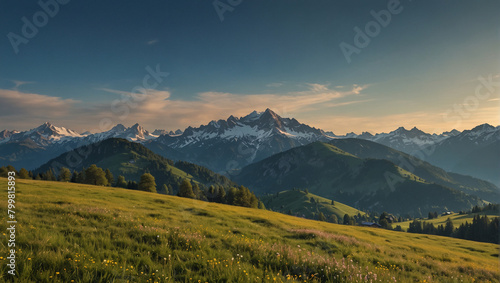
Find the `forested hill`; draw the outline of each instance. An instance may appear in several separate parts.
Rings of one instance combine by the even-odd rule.
[[[202,186],[219,185],[225,187],[236,186],[236,184],[226,177],[218,174],[204,167],[194,164],[180,161],[175,163],[174,161],[156,154],[141,144],[128,141],[124,139],[112,138],[97,143],[77,148],[65,153],[43,165],[34,172],[36,174],[45,172],[52,169],[56,175],[61,168],[65,167],[71,170],[75,170],[79,171],[94,164],[102,168],[108,169],[116,176],[122,175],[128,180],[138,180],[143,173],[149,172],[155,177],[158,188],[162,188],[163,184],[172,186],[173,190],[177,190],[183,179],[189,179],[200,184]]]

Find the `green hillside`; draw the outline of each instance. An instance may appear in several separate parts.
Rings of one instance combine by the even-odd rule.
[[[324,197],[337,200],[348,205],[361,209],[381,212],[385,211],[398,214],[420,216],[423,211],[467,210],[484,202],[477,197],[468,195],[458,190],[441,185],[427,182],[423,179],[403,169],[392,162],[384,159],[359,158],[336,147],[326,143],[316,142],[280,153],[245,167],[233,179],[237,182],[248,187],[255,192],[264,195],[294,188],[307,189],[312,193]]]
[[[288,191],[283,191],[276,194],[265,196],[261,198],[267,209],[296,216],[303,217],[310,219],[317,219],[320,212],[324,214],[327,218],[334,214],[338,219],[342,220],[345,214],[352,216],[359,214],[364,215],[365,213],[354,208],[339,202],[335,202],[332,206],[332,200],[303,191],[299,190],[290,190]]]
[[[334,188],[344,187],[352,193],[357,191],[368,192],[376,191],[381,188],[389,189],[383,173],[388,172],[404,179],[423,182],[423,180],[385,160],[362,159],[343,151],[332,145],[320,142],[316,142],[292,149],[272,156],[243,168],[239,174],[234,177],[236,181],[251,186],[254,191],[261,193],[269,193],[292,188],[296,186],[304,189],[308,188],[316,194],[331,197]],[[268,190],[273,187],[273,191]]]
[[[449,215],[438,216],[438,218],[428,219],[421,219],[419,220],[434,224],[435,228],[439,225],[445,225],[448,218],[451,219],[455,227],[457,227],[465,222],[472,223],[475,215],[486,215],[490,218],[499,217],[498,212],[486,211],[487,212],[471,213],[465,214],[453,213]],[[399,225],[405,230],[409,229],[409,224],[413,221],[406,221],[402,222],[398,222],[393,225]]]
[[[80,170],[93,164],[105,169],[110,169],[114,176],[123,175],[127,180],[138,181],[141,175],[147,172],[151,173],[155,178],[159,189],[162,189],[163,184],[170,185],[176,188],[184,178],[191,179],[195,182],[208,186],[214,184],[218,184],[226,187],[235,185],[232,181],[225,177],[215,173],[206,168],[186,162],[179,161],[178,163],[156,154],[142,145],[122,139],[112,138],[98,143],[76,149],[63,154],[38,168],[34,173],[45,172],[50,169],[56,172],[62,167],[66,167],[72,170]],[[76,159],[73,156],[79,156],[78,162],[68,162],[68,160]]]
[[[268,211],[231,206],[150,193],[115,188],[56,182],[25,180],[18,180],[16,186],[16,214],[18,225],[16,241],[17,282],[282,282],[286,281],[311,282],[499,282],[498,245],[435,236],[414,234],[362,227],[347,226],[303,219]],[[5,231],[0,246],[0,282],[9,280],[6,263],[7,247],[7,236]],[[0,229],[6,231],[7,220],[6,201],[0,207]],[[6,188],[7,179],[1,178],[0,183]]]

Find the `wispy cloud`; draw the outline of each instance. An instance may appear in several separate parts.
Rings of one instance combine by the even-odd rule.
[[[309,83],[308,86],[310,87],[311,91],[318,92],[323,92],[328,91],[328,86],[323,84],[321,84]]]
[[[283,86],[283,83],[277,82],[273,83],[270,83],[266,85],[267,87],[276,88]]]
[[[12,82],[16,85],[13,88],[13,90],[18,90],[19,87],[23,85],[29,84],[33,84],[35,82],[26,81],[12,80]]]
[[[149,41],[148,40],[147,45],[152,45],[157,43],[160,41],[158,39],[154,39]]]

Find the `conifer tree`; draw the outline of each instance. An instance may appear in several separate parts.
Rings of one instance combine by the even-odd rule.
[[[326,221],[326,218],[324,214],[322,213],[324,212],[320,212],[318,218],[319,221]]]
[[[64,182],[69,182],[71,179],[71,173],[69,169],[64,167],[62,167],[59,172],[58,180]]]
[[[116,182],[116,187],[127,188],[127,183],[124,176],[120,175],[119,175]]]
[[[188,179],[184,179],[181,184],[179,188],[178,196],[188,198],[195,198],[194,192],[193,192],[191,183],[190,182]]]
[[[155,178],[149,173],[143,173],[145,174],[141,175],[139,185],[139,190],[156,193],[157,192],[156,187]]]
[[[446,221],[446,222],[444,230],[444,234],[447,236],[451,236],[454,230],[454,227],[453,223],[449,217]]]
[[[18,177],[22,179],[30,179],[29,173],[25,168],[21,168],[18,174]]]
[[[114,182],[114,177],[112,173],[109,169],[106,169],[105,172],[105,176],[108,182],[108,186],[111,186]]]
[[[106,178],[105,173],[103,169],[98,167],[94,164],[85,170],[85,183],[88,184],[99,186],[106,186],[108,185],[108,181]]]

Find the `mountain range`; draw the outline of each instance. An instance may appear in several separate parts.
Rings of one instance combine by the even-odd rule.
[[[128,128],[119,124],[107,131],[93,134],[88,132],[80,134],[73,130],[62,127],[58,127],[48,122],[47,122],[35,128],[27,131],[11,131],[5,130],[0,133],[0,164],[5,166],[9,164],[19,168],[23,167],[31,170],[37,168],[51,159],[65,152],[72,150],[76,148],[112,138],[121,138],[136,142],[143,142],[149,140],[158,138],[159,136],[146,130],[138,124]],[[180,134],[180,129],[175,132],[171,132],[165,134]],[[163,133],[167,131],[156,130],[155,133]]]
[[[231,172],[244,166],[263,159],[279,152],[320,140],[325,141],[332,138],[319,129],[300,123],[295,119],[285,118],[280,117],[270,109],[266,109],[266,111],[259,113],[255,111],[246,116],[239,118],[231,116],[226,120],[212,121],[206,125],[195,128],[189,127],[180,135],[173,136],[169,135],[164,135],[155,140],[145,143],[147,147],[160,154],[173,155],[177,158],[187,160],[207,167],[218,172]]]
[[[383,133],[372,136],[363,134],[358,136],[354,134],[345,136],[347,137],[364,139],[373,141],[401,151],[429,162],[448,171],[474,176],[488,181],[500,186],[500,175],[498,174],[500,166],[500,126],[495,127],[488,124],[483,124],[477,126],[472,129],[461,132],[456,130],[445,132],[439,135],[426,133],[415,128],[408,130],[401,127],[394,131],[389,133]]]
[[[500,202],[500,188],[485,180],[487,173],[494,174],[498,160],[490,157],[497,155],[499,144],[499,127],[484,125],[461,132],[455,130],[440,134],[428,134],[416,128],[408,130],[401,127],[392,132],[373,135],[366,132],[359,135],[352,133],[341,136],[303,124],[292,118],[283,118],[267,108],[264,112],[254,112],[239,118],[231,116],[226,120],[214,121],[196,128],[189,127],[182,131],[169,131],[157,129],[151,133],[138,124],[128,128],[121,124],[101,133],[81,133],[47,123],[28,131],[0,131],[0,165],[12,165],[18,168],[36,169],[35,174],[51,169],[56,171],[63,166],[75,170],[80,170],[93,164],[109,169],[116,175],[122,175],[131,180],[137,180],[143,172],[149,171],[155,176],[159,185],[179,184],[183,178],[189,178],[203,186],[214,184],[225,186],[245,185],[259,195],[272,194],[284,190],[307,189],[313,194],[334,200],[359,209],[414,215],[420,215],[429,211],[466,210],[483,202]],[[461,168],[462,174],[443,169],[435,165],[441,162],[449,169]],[[475,171],[467,167],[467,158],[480,167]],[[472,177],[477,174],[486,175],[483,179]],[[408,154],[410,150],[426,154]]]
[[[252,163],[257,162],[278,153],[316,141],[327,142],[340,139],[353,138],[369,140],[417,157],[447,171],[469,175],[486,180],[500,186],[498,171],[500,167],[500,128],[485,124],[462,132],[454,130],[440,134],[428,134],[416,128],[408,130],[402,127],[388,133],[371,134],[367,132],[358,135],[353,133],[338,135],[315,128],[299,122],[293,118],[283,118],[267,108],[264,112],[253,112],[241,118],[231,116],[226,120],[215,120],[196,128],[189,127],[182,131],[169,131],[157,129],[151,133],[138,124],[128,128],[120,124],[105,132],[80,134],[74,131],[47,123],[28,131],[3,130],[0,134],[0,165],[12,165],[19,168],[34,169],[53,158],[72,149],[114,137],[141,143],[156,153],[174,160],[183,160],[202,165],[216,172],[231,175],[237,174],[240,169]]]

